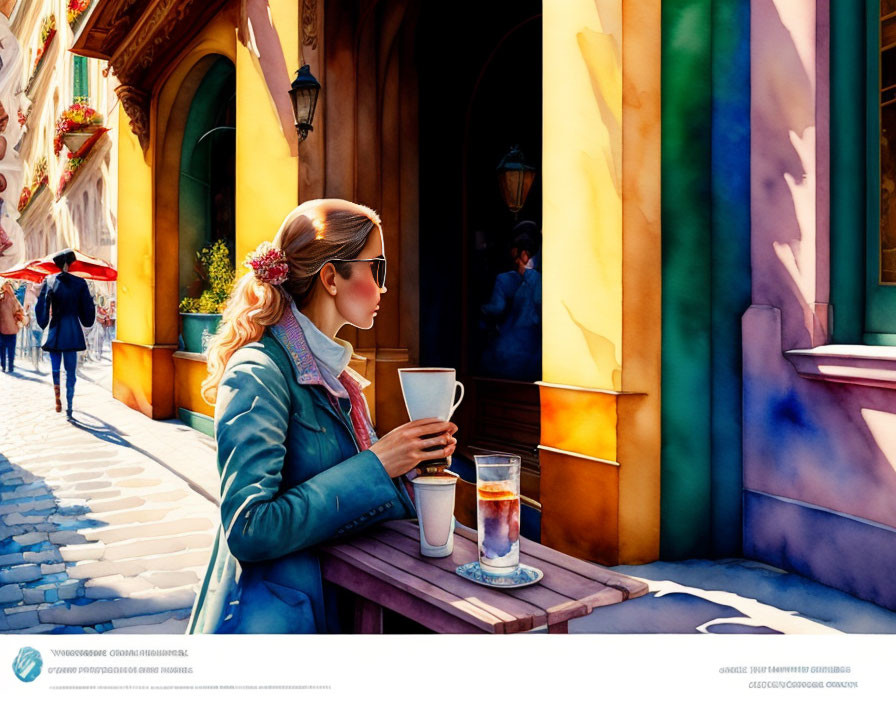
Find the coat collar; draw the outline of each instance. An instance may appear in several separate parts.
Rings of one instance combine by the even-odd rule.
[[[343,396],[345,392],[339,392],[331,387],[322,374],[301,327],[299,323],[288,309],[279,322],[269,328],[270,333],[287,352],[296,374],[297,382],[301,385],[320,385],[334,396]],[[344,372],[364,389],[370,382],[351,368],[347,366]]]

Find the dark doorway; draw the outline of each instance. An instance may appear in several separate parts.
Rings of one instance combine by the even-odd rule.
[[[516,268],[511,253],[514,225],[520,221],[534,221],[537,253],[540,257],[542,108],[542,37],[541,2],[529,0],[498,0],[488,3],[422,4],[418,28],[417,58],[420,83],[420,364],[456,367],[468,393],[457,417],[462,456],[484,451],[514,452],[524,459],[523,494],[538,500],[537,446],[540,433],[539,393],[535,381],[540,378],[541,332],[531,336],[531,364],[523,371],[511,372],[482,362],[503,318],[483,315],[483,307],[492,297],[498,275]],[[522,210],[515,216],[507,208],[498,185],[497,168],[503,156],[517,144],[537,173]]]

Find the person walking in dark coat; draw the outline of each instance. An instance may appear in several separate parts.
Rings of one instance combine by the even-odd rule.
[[[77,353],[86,349],[85,337],[81,326],[92,327],[95,319],[95,305],[85,280],[68,273],[68,269],[75,260],[75,253],[68,248],[54,256],[53,261],[61,270],[60,274],[46,279],[41,288],[35,310],[39,326],[45,329],[49,323],[50,329],[43,347],[50,355],[55,397],[55,412],[61,412],[60,387],[60,367],[64,364],[66,375],[67,416],[71,418],[76,375]]]

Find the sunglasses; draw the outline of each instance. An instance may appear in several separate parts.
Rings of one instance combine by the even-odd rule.
[[[380,256],[372,259],[345,259],[335,258],[327,261],[335,261],[347,263],[358,262],[369,262],[373,277],[379,288],[385,287],[387,264],[384,256]]]

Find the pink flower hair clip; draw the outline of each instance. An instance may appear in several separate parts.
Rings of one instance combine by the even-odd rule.
[[[251,268],[255,276],[260,281],[275,286],[283,284],[287,280],[289,268],[287,260],[283,251],[273,246],[271,242],[263,242],[251,253],[247,257],[244,264],[247,268]]]

